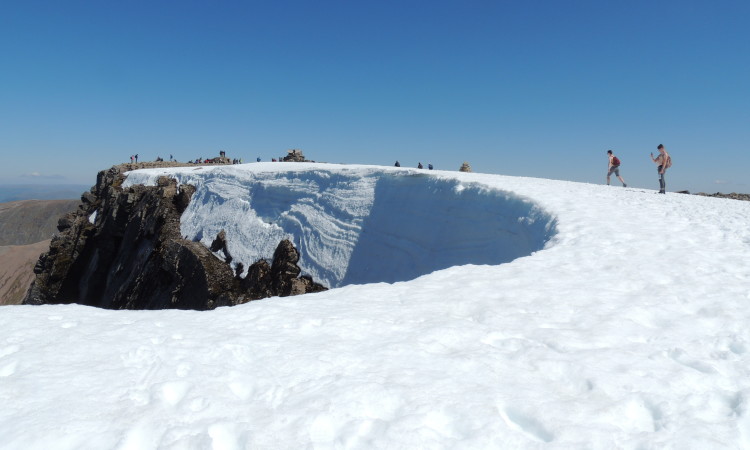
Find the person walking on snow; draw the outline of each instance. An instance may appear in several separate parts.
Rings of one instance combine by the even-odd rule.
[[[668,168],[671,167],[672,161],[670,156],[663,145],[659,144],[657,148],[660,154],[655,159],[653,153],[651,153],[651,159],[657,166],[659,177],[660,189],[659,194],[665,194],[666,190],[665,173]]]
[[[613,172],[622,183],[623,187],[627,187],[627,185],[621,176],[619,172],[620,160],[614,155],[612,150],[607,150],[608,158],[608,171],[606,179],[608,187],[610,184],[610,178]]]

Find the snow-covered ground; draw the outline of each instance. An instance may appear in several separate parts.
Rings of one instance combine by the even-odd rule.
[[[0,449],[96,448],[173,449],[319,448],[750,448],[750,203],[737,201],[538,179],[364,166],[263,163],[220,167],[169,169],[168,173],[199,188],[183,218],[183,233],[209,243],[221,227],[226,229],[231,250],[240,261],[267,254],[266,239],[292,235],[301,249],[305,271],[340,288],[301,297],[275,298],[212,311],[110,311],[78,306],[9,306],[0,308]],[[151,183],[163,170],[132,172],[128,182]],[[359,257],[380,250],[382,262]],[[408,260],[435,251],[410,266]]]

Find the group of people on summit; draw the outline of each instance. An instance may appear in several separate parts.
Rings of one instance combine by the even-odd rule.
[[[659,144],[657,148],[659,155],[655,158],[653,152],[650,155],[653,162],[657,165],[657,169],[659,176],[659,181],[660,187],[659,194],[666,194],[666,187],[665,174],[667,169],[671,167],[672,163],[671,157],[662,144]],[[621,163],[618,157],[614,155],[613,150],[608,150],[608,170],[606,180],[608,185],[610,185],[610,179],[613,172],[620,181],[624,187],[628,187],[624,180],[620,175],[619,168]]]
[[[423,169],[424,167],[422,163],[420,161],[417,166],[418,169]],[[401,165],[399,161],[396,161],[394,165],[396,166],[394,167],[401,167]],[[429,165],[428,163],[428,170],[433,170],[434,166],[430,163]]]
[[[670,168],[672,164],[672,159],[663,144],[659,144],[657,148],[659,155],[654,157],[653,151],[650,155],[652,160],[657,166],[657,171],[659,176],[660,194],[666,194],[666,185],[665,176],[666,170]],[[606,184],[610,185],[612,173],[617,177],[624,187],[628,187],[619,170],[621,162],[611,149],[607,151],[608,159],[608,169],[606,179]],[[138,154],[130,155],[131,164],[138,161]],[[201,157],[193,161],[189,161],[189,163],[203,163],[204,161]],[[242,159],[232,159],[232,164],[242,164]],[[419,162],[417,166],[418,169],[424,169],[423,163]],[[401,167],[400,161],[395,161],[395,167]],[[433,171],[433,165],[428,163],[428,169]],[[221,157],[225,157],[226,153],[223,151],[220,152]],[[176,161],[171,154],[170,155],[170,161]],[[261,157],[257,157],[257,162],[261,161]],[[163,161],[163,158],[157,158],[157,161]],[[213,162],[211,159],[204,162]],[[275,157],[272,161],[276,161]]]

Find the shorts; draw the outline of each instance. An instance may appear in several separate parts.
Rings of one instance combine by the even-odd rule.
[[[609,170],[608,174],[607,175],[608,177],[612,175],[613,172],[618,177],[620,176],[619,171],[619,165],[615,166],[612,166]]]

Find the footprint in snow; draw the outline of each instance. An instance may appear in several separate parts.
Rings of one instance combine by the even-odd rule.
[[[184,399],[188,392],[192,387],[191,383],[183,381],[169,381],[171,382],[166,382],[155,385],[152,389],[154,393],[153,397],[159,399],[166,404],[171,406],[175,406],[181,402]]]
[[[692,359],[681,349],[677,348],[669,352],[669,356],[676,362],[680,364],[705,374],[714,374],[718,372],[713,367],[706,363]]]
[[[4,365],[0,366],[0,377],[8,377],[14,374],[16,371],[18,365],[18,361],[11,361],[11,362]]]
[[[543,442],[550,442],[554,439],[554,435],[549,431],[538,421],[532,417],[522,413],[512,408],[500,409],[500,415],[509,427],[514,428],[522,432],[531,438],[531,439]]]

